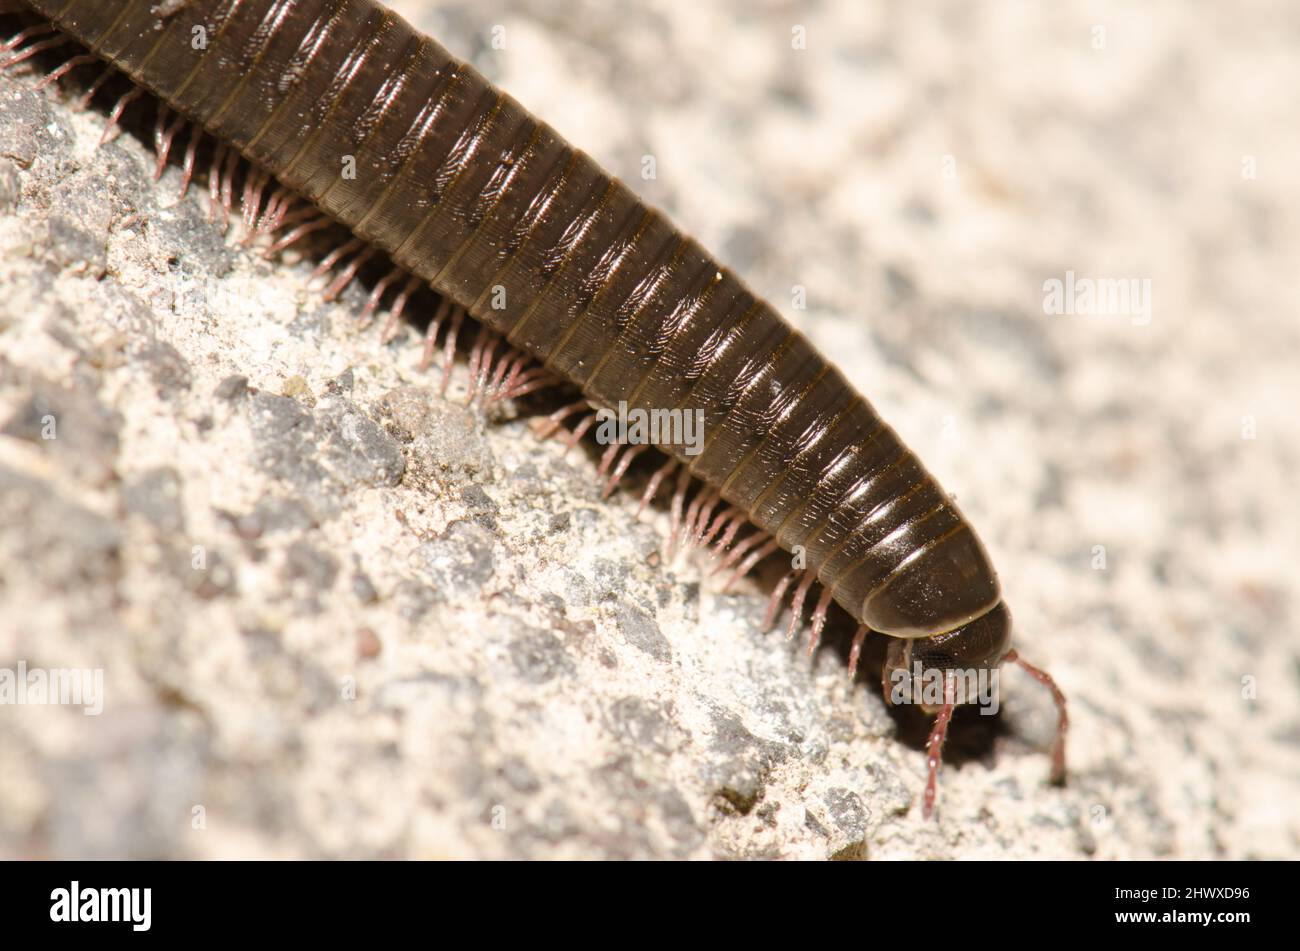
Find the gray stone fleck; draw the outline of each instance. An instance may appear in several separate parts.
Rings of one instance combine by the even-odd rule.
[[[180,391],[186,390],[191,386],[192,373],[188,363],[173,345],[164,341],[153,340],[136,354],[136,358],[147,367],[150,377],[161,394],[167,397],[173,397]]]
[[[303,454],[299,450],[314,450],[314,445],[307,440],[315,433],[310,414],[291,398],[264,392],[255,393],[250,402],[250,421],[254,435],[261,445],[261,464],[273,474],[295,481],[304,477],[295,463]],[[323,479],[324,474],[313,461],[310,477],[314,482]]]
[[[149,520],[162,535],[177,536],[184,530],[184,518],[180,495],[181,485],[179,474],[172,467],[160,467],[145,472],[128,481],[123,491],[123,498],[128,510]]]
[[[102,484],[113,475],[119,444],[118,433],[122,423],[120,414],[104,406],[94,394],[84,388],[68,389],[41,378],[32,381],[31,395],[0,429],[3,434],[26,440],[58,455],[62,463],[95,484]]]
[[[393,591],[391,599],[399,616],[412,623],[421,621],[436,604],[446,599],[437,590],[415,579],[407,578],[398,582]]]
[[[481,418],[469,408],[442,400],[433,388],[408,386],[392,390],[383,397],[382,405],[397,430],[410,444],[411,465],[418,471],[429,477],[454,476],[460,477],[469,476],[481,477],[490,475],[494,461],[483,432]]]
[[[704,837],[704,831],[697,822],[689,803],[678,789],[666,788],[658,794],[657,801],[668,832],[678,843],[677,855],[687,855]]]
[[[530,795],[541,790],[542,784],[527,762],[520,758],[511,756],[503,761],[500,768],[500,773],[510,787],[521,794]]]
[[[748,730],[735,714],[716,706],[711,712],[713,732],[710,755],[702,764],[700,770],[703,780],[714,792],[715,802],[725,810],[747,815],[762,798],[772,767],[788,759],[791,751],[780,743],[761,739]]]
[[[255,538],[265,532],[299,532],[315,527],[316,522],[311,513],[303,503],[294,497],[285,498],[270,495],[260,498],[250,516],[252,520],[250,527],[255,526]]]
[[[563,674],[572,673],[573,665],[565,650],[564,642],[551,631],[519,624],[519,631],[512,639],[509,646],[509,653],[515,669],[525,681],[534,684],[546,683]]]
[[[482,527],[471,521],[460,520],[452,523],[442,535],[421,545],[419,551],[423,563],[438,587],[447,592],[462,595],[467,591],[476,591],[486,584],[493,574],[495,563],[493,539]]]
[[[667,663],[672,659],[671,645],[653,618],[634,606],[626,604],[619,605],[616,616],[617,630],[625,642],[649,655],[659,661]]]
[[[112,583],[120,574],[121,531],[115,523],[54,492],[46,484],[0,465],[0,537],[6,536],[17,563],[40,564],[51,585],[57,589],[69,590],[78,585],[102,585]],[[0,578],[0,592],[5,587]]]
[[[607,718],[612,734],[633,747],[655,749],[666,752],[670,749],[673,730],[668,717],[660,704],[637,696],[626,696],[618,699],[607,708]]]
[[[593,565],[593,586],[599,599],[603,601],[613,600],[620,596],[627,588],[630,571],[625,563],[605,558],[597,558]]]
[[[360,482],[369,485],[395,485],[400,482],[405,468],[405,460],[399,444],[353,403],[339,395],[320,400],[316,408],[319,432],[323,438],[322,457],[325,463],[344,484]]]
[[[75,219],[62,214],[51,218],[48,223],[48,246],[51,250],[51,257],[57,264],[67,267],[82,267],[96,275],[102,275],[107,269],[107,244],[99,228],[83,226]]]
[[[225,377],[218,385],[213,393],[216,398],[233,402],[247,395],[249,391],[249,382],[246,376],[238,374]]]
[[[21,182],[19,170],[15,163],[5,158],[0,158],[0,213],[7,213],[12,211],[19,203],[21,196]]]
[[[865,834],[869,811],[855,792],[841,787],[832,787],[825,795],[826,806],[831,820],[842,834],[850,838],[859,838]]]
[[[331,588],[337,576],[339,568],[337,559],[332,555],[316,548],[306,541],[298,540],[290,544],[286,552],[284,575],[287,580],[305,582],[318,591],[323,592]]]
[[[50,184],[48,199],[51,210],[47,223],[47,255],[57,268],[70,268],[99,278],[107,271],[107,252],[110,229],[115,221],[129,214],[142,188],[142,183],[133,183],[130,174],[102,177],[86,169],[78,169]],[[107,164],[124,171],[128,163],[121,150],[110,146],[104,150]]]
[[[469,484],[462,487],[460,495],[462,502],[466,505],[475,521],[487,529],[495,532],[497,526],[495,516],[498,511],[497,503],[477,484]]]
[[[805,826],[821,838],[829,838],[831,833],[822,825],[811,811],[805,811]]]
[[[345,393],[351,392],[354,388],[355,383],[353,369],[350,367],[330,382],[330,385],[334,390]]]
[[[351,587],[353,594],[361,604],[372,604],[378,601],[378,594],[371,579],[364,573],[357,572],[352,575],[351,582]]]
[[[544,810],[542,820],[536,829],[537,833],[544,841],[554,844],[570,839],[581,832],[581,828],[572,811],[563,801],[556,799],[548,803]]]
[[[202,600],[209,600],[235,594],[237,590],[237,579],[229,561],[218,551],[206,549],[203,554],[201,567],[195,567],[192,552],[190,558],[180,558],[175,561],[176,569],[184,581],[187,589]]]
[[[25,169],[31,169],[39,156],[60,154],[72,139],[65,117],[53,115],[44,96],[26,84],[15,82],[6,75],[0,86],[0,151],[0,155]]]

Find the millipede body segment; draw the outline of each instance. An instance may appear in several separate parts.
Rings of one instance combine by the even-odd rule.
[[[374,0],[25,0],[28,6],[165,103],[321,210],[554,373],[578,386],[593,406],[703,413],[702,445],[659,445],[786,550],[800,550],[819,583],[861,626],[894,637],[885,673],[918,665],[928,670],[991,668],[1016,657],[996,574],[972,527],[923,465],[829,361],[704,248],[479,73]],[[1063,771],[1064,707],[1053,772]],[[945,727],[954,701],[946,693],[938,721]]]

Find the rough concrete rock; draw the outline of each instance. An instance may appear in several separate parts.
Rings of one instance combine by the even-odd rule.
[[[1300,65],[1280,38],[1300,20],[1281,0],[1257,16],[1170,1],[1129,8],[835,2],[794,9],[739,3],[406,2],[398,8],[514,93],[722,254],[838,362],[959,498],[999,564],[1023,653],[1054,671],[1072,701],[1071,784],[1046,787],[1050,699],[1012,672],[1000,717],[959,714],[942,782],[939,822],[920,820],[925,721],[886,712],[871,668],[852,686],[844,675],[849,630],[838,624],[816,657],[759,626],[765,602],[761,578],[724,594],[701,558],[664,559],[665,513],[636,518],[632,493],[600,501],[592,457],[535,440],[525,419],[490,420],[463,406],[464,366],[442,400],[410,333],[387,345],[355,329],[363,289],[327,304],[302,261],[269,262],[217,234],[197,197],[178,201],[175,169],[154,185],[148,149],[130,134],[96,150],[104,115],[78,112],[28,74],[0,78],[0,668],[99,669],[105,681],[100,716],[70,706],[0,705],[0,856],[759,857],[1296,857],[1300,852],[1297,405],[1294,263],[1300,250],[1300,195],[1293,185]],[[1045,315],[1043,283],[1066,273],[1152,279],[1152,319]]]

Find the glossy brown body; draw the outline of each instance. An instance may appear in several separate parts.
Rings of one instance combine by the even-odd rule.
[[[599,406],[704,410],[705,446],[698,456],[664,445],[788,550],[803,545],[808,565],[850,614],[873,629],[905,639],[942,634],[987,614],[1001,602],[996,576],[975,534],[942,489],[835,367],[702,247],[475,71],[373,0],[188,0],[175,12],[157,14],[158,0],[27,0],[28,4],[163,100],[388,254],[395,261],[577,385]]]

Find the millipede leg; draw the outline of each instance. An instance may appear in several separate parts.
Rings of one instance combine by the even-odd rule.
[[[638,517],[657,493],[663,481],[679,464],[678,460],[670,458],[652,475],[642,496],[637,511]]]
[[[355,278],[360,269],[375,255],[376,249],[371,246],[367,246],[358,254],[352,260],[326,289],[322,299],[328,302],[337,299],[340,295]]]
[[[719,539],[715,541],[710,554],[715,557],[722,557],[723,553],[736,538],[736,534],[748,519],[743,511],[732,505],[731,514],[724,523],[728,527]],[[708,534],[713,535],[720,525],[708,530]]]
[[[456,341],[466,312],[463,307],[458,305],[453,308],[452,315],[452,323],[444,343],[443,373],[440,388],[440,394],[445,394],[450,379],[456,346]]]
[[[141,87],[135,86],[119,98],[110,114],[107,124],[99,141],[100,146],[104,144],[113,137],[119,121],[126,108],[134,101],[142,96],[144,91]]]
[[[923,816],[927,819],[931,818],[937,791],[937,782],[941,759],[941,754],[955,706],[953,695],[953,684],[950,678],[945,677],[945,701],[937,717],[928,739],[927,752],[928,778],[924,798]]]
[[[47,22],[26,28],[0,44],[0,53],[5,53],[16,48],[28,40],[40,36],[45,36],[54,32],[56,28]]]
[[[1053,679],[1047,672],[1027,662],[1013,649],[1003,657],[1003,662],[1012,662],[1024,669],[1030,676],[1050,690],[1058,710],[1058,723],[1051,754],[1051,782],[1058,785],[1064,783],[1066,771],[1065,743],[1069,724],[1065,696]]]
[[[713,492],[712,490],[703,490],[697,492],[686,512],[681,532],[682,539],[689,545],[693,540],[695,524],[702,507]]]
[[[234,204],[234,178],[241,157],[238,151],[232,148],[227,151],[225,167],[221,177],[221,190],[222,230],[225,231],[229,226],[230,217]]]
[[[328,225],[333,220],[323,215],[309,202],[302,201],[296,210],[290,210],[294,204],[298,204],[300,199],[290,193],[277,210],[273,225],[269,226],[266,230],[272,231],[308,220],[316,220],[322,222],[322,226]]]
[[[810,657],[814,654],[820,642],[821,636],[826,623],[828,610],[832,595],[830,587],[824,589],[815,607],[812,620],[808,648],[808,653]]]
[[[485,380],[484,396],[485,406],[490,405],[496,401],[497,395],[500,391],[507,374],[511,368],[521,360],[521,356],[512,357],[508,345],[498,358],[495,370],[490,381]]]
[[[538,366],[522,374],[517,381],[503,389],[499,398],[504,399],[510,398],[515,399],[535,391],[558,385],[563,381],[550,372]]]
[[[728,521],[737,517],[740,511],[733,506],[729,506],[716,516],[706,532],[702,536],[700,540],[700,546],[710,546],[717,534]]]
[[[588,413],[578,424],[568,438],[565,445],[564,455],[566,456],[597,421],[597,417],[595,413]]]
[[[420,279],[412,275],[404,285],[395,299],[388,318],[380,334],[381,342],[388,343],[395,335],[407,302],[420,285]]]
[[[530,358],[527,354],[520,353],[508,365],[508,371],[501,375],[494,381],[491,393],[489,397],[489,404],[494,403],[506,397],[518,384]],[[503,361],[503,367],[507,366]]]
[[[483,358],[484,347],[489,333],[486,324],[480,324],[470,351],[468,366],[467,404],[473,401],[476,388],[476,383],[480,364]]]
[[[167,120],[171,114],[171,109],[164,103],[159,103],[156,109],[153,135],[155,152],[156,155],[162,151],[164,133],[167,127]]]
[[[258,232],[257,224],[265,187],[270,182],[270,175],[255,167],[246,177],[241,202],[241,215],[245,232],[241,244],[249,245]]]
[[[59,35],[32,44],[9,58],[0,64],[0,71],[6,70],[18,64],[47,49],[53,48],[68,43],[68,38]]]
[[[346,256],[361,248],[365,244],[360,238],[354,238],[334,249],[322,259],[309,276],[308,281],[314,281],[323,277]]]
[[[87,53],[74,56],[53,70],[38,82],[36,88],[41,89],[56,82],[74,69],[80,66],[98,62],[98,57],[92,54]]]
[[[246,226],[249,236],[246,240],[251,240],[252,236],[267,232],[271,220],[272,203],[282,192],[282,188],[276,188],[266,197],[266,188],[275,184],[271,175],[263,170],[255,167],[245,186],[244,211]],[[265,209],[262,205],[265,196]]]
[[[806,571],[795,592],[792,604],[792,614],[790,624],[787,631],[786,639],[790,640],[793,636],[800,620],[804,603],[809,589],[816,577],[815,571]]]
[[[486,391],[487,382],[491,375],[496,357],[496,348],[501,339],[498,335],[489,331],[482,335],[483,347],[474,371],[471,375],[469,397],[467,402],[472,402]]]
[[[853,636],[848,665],[851,684],[855,680],[860,659],[862,647],[869,630],[866,625],[860,625]]]
[[[437,337],[443,323],[452,306],[447,298],[443,298],[438,307],[426,330],[424,346],[418,369],[422,372],[426,371],[431,363],[436,346]],[[398,272],[393,272],[379,283],[386,286],[385,282]],[[377,285],[376,292],[381,294],[381,288]],[[366,307],[370,307],[369,301]]]
[[[198,125],[194,125],[187,145],[182,167],[182,181],[179,194],[183,197],[187,194],[194,175],[198,146],[204,132]]]
[[[541,425],[537,431],[538,439],[547,439],[562,427],[564,420],[578,412],[590,408],[586,400],[581,400],[563,407],[551,413]]]
[[[697,514],[697,518],[688,526],[687,537],[689,543],[696,545],[701,544],[707,527],[714,511],[722,499],[719,491],[715,488],[708,492]]]
[[[309,280],[327,278],[332,270],[350,255],[356,255],[337,277],[328,281],[323,289],[322,299],[328,302],[334,300],[351,281],[359,269],[374,252],[361,238],[354,238],[330,252],[317,266],[310,275]]]
[[[737,534],[747,522],[747,517],[743,510],[737,509],[730,519],[730,525],[714,545],[713,551],[714,557],[721,557],[722,553],[730,546]]]
[[[642,453],[648,447],[642,443],[631,447],[629,451],[623,455],[604,485],[601,496],[606,499],[614,490],[621,480],[636,457]]]
[[[111,67],[108,67],[97,77],[87,90],[80,98],[77,103],[78,107],[83,109],[89,106],[94,97],[102,87],[115,72]]]
[[[164,106],[160,106],[155,125],[155,148],[157,159],[154,171],[154,180],[161,178],[171,152],[176,135],[180,132],[186,121],[184,116],[178,116],[168,125],[163,124],[170,114],[170,110]]]
[[[754,532],[744,539],[731,550],[723,560],[710,569],[709,574],[713,575],[720,571],[730,568],[765,537],[762,532]]]
[[[752,553],[738,565],[723,587],[724,592],[729,591],[734,584],[764,559],[779,550],[779,543],[774,539],[770,539],[768,542]],[[761,532],[757,537],[763,537]]]
[[[785,593],[798,575],[798,571],[790,571],[780,580],[771,593],[762,625],[762,631],[767,632],[771,629],[783,603]]]
[[[264,258],[270,258],[283,251],[310,233],[323,229],[332,223],[331,219],[321,216],[304,223],[293,229],[269,246],[263,254]],[[215,216],[216,203],[212,207]]]
[[[257,226],[258,231],[271,234],[278,230],[286,221],[286,216],[296,197],[292,192],[280,185],[271,196],[267,203],[264,214]]]
[[[682,467],[678,472],[677,480],[671,503],[670,510],[669,558],[675,552],[677,535],[681,524],[686,492],[690,482],[690,473],[688,468]]]
[[[218,142],[208,168],[209,206],[208,221],[215,221],[216,213],[220,200],[220,168],[226,149],[225,143]]]
[[[510,365],[509,371],[499,382],[494,384],[488,403],[491,404],[511,397],[523,391],[528,384],[538,379],[545,372],[541,368],[527,369],[531,356],[525,353],[520,353]]]
[[[712,509],[716,506],[718,497],[715,489],[709,489],[698,494],[688,513],[683,533],[684,541],[689,548],[697,544],[704,528],[708,524],[707,520]]]
[[[620,443],[615,442],[609,444],[602,455],[596,474],[598,479],[603,478],[609,470],[618,456],[625,447]]]
[[[383,297],[392,283],[405,273],[399,269],[394,269],[382,277],[377,283],[363,308],[359,317],[359,326],[363,328],[367,327],[381,303]],[[273,206],[276,200],[272,198]]]

